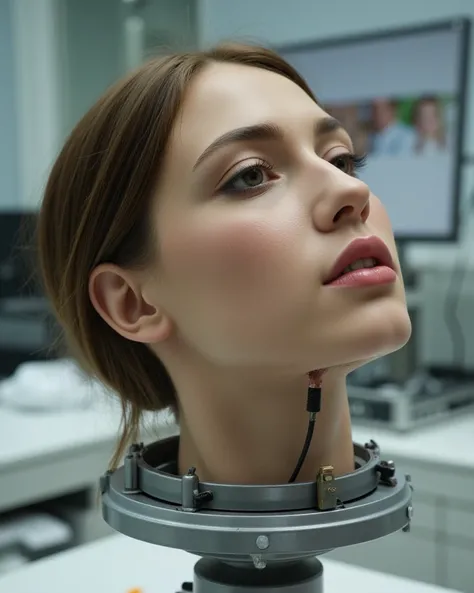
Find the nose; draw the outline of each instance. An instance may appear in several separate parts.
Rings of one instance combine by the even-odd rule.
[[[330,232],[346,225],[356,225],[365,223],[370,213],[370,190],[366,183],[355,177],[351,176],[328,163],[329,168],[326,172],[326,180],[313,210],[314,222],[315,227],[321,232]]]

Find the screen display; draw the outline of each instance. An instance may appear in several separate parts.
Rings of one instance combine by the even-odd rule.
[[[388,210],[397,239],[451,239],[456,233],[458,195],[460,118],[463,101],[462,90],[463,28],[455,25],[438,29],[387,35],[345,42],[283,49],[278,51],[305,79],[324,108],[341,122],[351,135],[356,153],[367,154],[367,163],[359,175],[382,201]]]

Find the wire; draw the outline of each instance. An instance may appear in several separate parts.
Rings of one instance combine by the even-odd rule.
[[[314,386],[314,382],[310,381],[310,385],[308,389],[307,402],[306,408],[309,413],[309,421],[306,436],[302,450],[295,468],[289,480],[289,483],[294,483],[298,476],[309,450],[314,431],[316,416],[321,407],[321,386]]]
[[[311,442],[314,431],[315,422],[315,418],[311,418],[309,422],[305,440],[304,445],[296,466],[289,480],[289,483],[294,483],[301,469],[308,452]]]

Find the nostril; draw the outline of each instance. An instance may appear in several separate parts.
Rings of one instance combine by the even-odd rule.
[[[338,222],[342,216],[346,216],[352,214],[353,210],[354,212],[354,207],[349,205],[345,206],[338,211],[334,217],[333,220],[334,223]]]

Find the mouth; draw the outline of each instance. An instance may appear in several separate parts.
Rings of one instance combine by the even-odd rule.
[[[387,271],[391,271],[390,277],[395,277],[393,259],[387,246],[382,240],[375,236],[357,238],[350,243],[337,259],[327,278],[323,285],[329,285],[334,283],[347,275],[355,273],[360,270],[357,275],[366,277],[370,274],[369,269],[374,271],[371,273],[380,272],[383,268]]]

